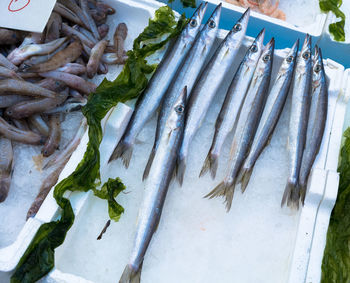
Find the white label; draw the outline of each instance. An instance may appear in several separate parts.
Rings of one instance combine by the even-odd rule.
[[[42,32],[44,29],[54,7],[56,0],[0,0],[0,27],[29,31],[36,32]]]

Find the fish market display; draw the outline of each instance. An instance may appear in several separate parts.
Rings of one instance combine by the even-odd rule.
[[[158,118],[156,133],[154,144],[147,164],[143,176],[143,181],[147,178],[155,153],[157,150],[161,134],[165,125],[165,122],[172,110],[172,106],[177,96],[177,94],[186,84],[188,93],[190,95],[193,87],[198,77],[207,57],[216,37],[218,29],[221,12],[221,2],[216,8],[201,31],[182,66],[180,67],[176,77],[167,91],[161,106],[160,112]]]
[[[217,49],[202,73],[195,86],[191,94],[189,104],[189,110],[187,114],[185,131],[183,141],[179,153],[177,168],[177,177],[180,184],[182,184],[186,167],[186,161],[190,144],[196,132],[201,125],[212,101],[225,78],[232,69],[232,64],[245,36],[250,14],[249,8],[236,23]]]
[[[315,51],[313,69],[313,77],[311,99],[311,107],[310,107],[308,124],[306,136],[306,145],[303,154],[299,176],[300,198],[303,204],[305,199],[308,178],[313,164],[318,153],[321,145],[327,118],[328,106],[328,87],[323,62],[321,49],[316,46]]]
[[[284,12],[280,9],[278,9],[279,4],[280,0],[225,0],[226,2],[246,8],[250,8],[253,10],[271,17],[277,18],[282,20],[286,20],[286,16]]]
[[[289,126],[288,144],[287,147],[289,155],[289,176],[281,204],[282,205],[286,204],[292,207],[299,207],[299,199],[300,189],[298,184],[299,180],[299,176],[306,136],[309,112],[311,97],[312,75],[311,37],[307,35],[304,42],[300,55],[298,56],[293,85],[292,102]]]
[[[49,157],[58,149],[61,139],[61,121],[68,112],[79,110],[86,104],[88,95],[96,90],[96,85],[86,79],[92,78],[97,74],[105,74],[108,70],[108,64],[123,64],[126,59],[124,44],[128,31],[126,23],[120,23],[114,33],[114,39],[111,43],[105,38],[109,30],[109,26],[106,22],[107,16],[115,13],[114,9],[100,1],[94,1],[82,0],[78,1],[58,0],[43,33],[31,33],[0,28],[1,45],[0,54],[0,135],[1,144],[4,148],[2,164],[0,171],[1,181],[1,201],[5,200],[10,185],[12,165],[16,163],[13,158],[12,142],[43,146],[41,153],[45,157]],[[114,56],[114,60],[103,60],[104,55],[109,58]],[[14,151],[17,143],[13,143]],[[99,14],[98,20],[94,15]]]
[[[225,197],[226,209],[230,210],[238,174],[247,153],[254,138],[264,105],[270,81],[271,75],[274,52],[274,39],[272,38],[263,51],[260,57],[249,88],[241,110],[235,131],[231,147],[229,164],[228,165],[225,179],[212,191],[206,196],[211,198],[221,196]]]
[[[233,79],[226,94],[225,99],[215,125],[215,131],[212,144],[200,174],[201,177],[209,170],[210,170],[212,178],[215,178],[218,165],[218,160],[224,143],[228,135],[234,128],[237,119],[238,119],[240,110],[254,73],[257,64],[263,49],[263,43],[265,30],[262,30],[257,37],[246,53],[244,58],[235,74]]]
[[[144,199],[139,211],[138,223],[135,240],[132,253],[128,264],[125,269],[119,282],[121,283],[136,282],[140,282],[141,272],[144,257],[152,237],[158,226],[169,185],[175,168],[178,149],[181,143],[184,127],[185,107],[187,96],[186,85],[179,95],[178,94],[171,108],[171,112],[168,117],[163,128],[163,132],[161,133],[159,145],[155,154],[154,158],[145,187],[145,194]]]
[[[268,143],[276,126],[285,104],[288,95],[294,72],[296,59],[297,57],[299,46],[299,40],[298,40],[291,49],[286,57],[283,61],[276,79],[268,96],[256,134],[248,156],[245,161],[239,173],[238,182],[241,184],[243,193],[247,186],[255,164],[261,153]]]
[[[156,70],[143,93],[138,100],[133,114],[124,135],[114,150],[109,161],[122,157],[125,166],[128,167],[131,159],[133,149],[137,136],[147,121],[152,117],[159,106],[173,78],[184,59],[191,48],[200,29],[201,23],[207,7],[207,3],[202,3],[197,9],[182,32],[178,37],[173,45],[170,46],[168,51]]]

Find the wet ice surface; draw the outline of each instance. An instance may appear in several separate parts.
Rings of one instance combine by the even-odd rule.
[[[14,161],[15,165],[9,194],[6,200],[0,204],[0,215],[2,215],[0,223],[0,248],[7,246],[15,241],[15,240],[25,223],[26,215],[28,210],[35,198],[45,177],[51,172],[51,170],[41,172],[36,169],[33,158],[41,153],[42,146],[33,146],[16,143],[14,145]],[[62,138],[60,143],[60,147],[64,146],[74,136],[75,132],[79,125],[83,114],[78,113],[70,113],[61,124],[62,132]]]
[[[287,158],[286,143],[288,127],[289,99],[270,144],[263,153],[257,163],[249,185],[243,196],[237,187],[230,213],[226,213],[222,199],[207,200],[202,198],[223,179],[229,155],[229,144],[227,140],[220,162],[217,177],[213,182],[208,175],[199,179],[198,176],[212,140],[215,120],[220,108],[228,81],[218,93],[203,126],[197,134],[191,146],[188,165],[182,189],[174,181],[170,186],[160,223],[146,254],[142,274],[142,282],[192,282],[196,283],[227,282],[285,282],[288,277],[288,271],[294,245],[299,215],[287,209],[281,209],[280,204],[287,176]],[[117,224],[113,222],[100,241],[95,240],[108,220],[107,203],[92,196],[76,219],[74,226],[69,232],[66,241],[56,252],[56,267],[63,272],[75,274],[96,282],[118,282],[132,249],[138,210],[142,201],[144,188],[141,179],[154,138],[156,120],[154,116],[139,135],[140,143],[136,145],[129,169],[125,169],[119,159],[103,170],[103,182],[109,177],[121,177],[127,188],[127,193],[119,195],[118,200],[125,208],[125,213]],[[275,69],[279,67],[281,60],[275,60]],[[242,49],[238,61],[244,56]]]

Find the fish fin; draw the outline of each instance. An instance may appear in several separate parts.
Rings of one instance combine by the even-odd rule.
[[[301,184],[300,187],[300,197],[302,205],[304,206],[305,200],[307,189],[307,184]]]
[[[127,168],[129,167],[130,161],[132,154],[133,150],[133,146],[129,143],[124,142],[126,141],[121,140],[116,147],[110,157],[108,163],[119,158],[122,158],[124,166]]]
[[[147,163],[143,174],[142,181],[145,181],[147,178],[148,177],[155,154],[155,150],[153,147],[151,152]]]
[[[288,207],[299,209],[299,200],[300,198],[299,189],[296,183],[296,182],[288,180],[283,196],[281,204],[281,207],[287,204]]]
[[[210,193],[205,196],[205,198],[209,198],[211,199],[215,197],[224,196],[225,198],[226,207],[227,211],[229,211],[231,207],[234,193],[235,185],[235,184],[231,182],[227,183],[228,182],[223,181],[213,189]]]
[[[249,183],[251,175],[252,175],[253,168],[242,168],[238,176],[238,182],[236,183],[241,183],[241,187],[242,193],[244,193]]]
[[[176,177],[178,182],[180,186],[182,186],[185,172],[186,168],[186,162],[185,157],[181,157],[179,156],[178,160],[177,158],[176,173]]]
[[[216,154],[212,154],[210,151],[207,156],[203,166],[200,173],[199,177],[201,177],[203,176],[210,170],[211,175],[212,179],[215,179],[218,166],[218,157]]]
[[[0,183],[0,203],[5,201],[8,195],[9,189],[10,189],[11,179],[10,177],[3,177],[5,178],[1,178]]]
[[[140,283],[142,264],[139,269],[140,270],[134,270],[134,269],[129,263],[125,268],[122,275],[120,281],[119,279],[119,283]]]

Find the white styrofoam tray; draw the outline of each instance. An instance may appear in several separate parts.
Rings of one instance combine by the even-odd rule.
[[[209,201],[201,197],[223,178],[223,169],[214,182],[208,177],[201,179],[197,177],[205,155],[196,153],[196,148],[204,148],[205,154],[210,145],[215,119],[224,95],[224,85],[214,103],[205,123],[193,143],[188,172],[182,189],[175,184],[171,185],[160,225],[146,256],[142,277],[143,282],[233,282],[302,282],[306,279],[307,268],[320,259],[310,257],[311,246],[318,241],[324,246],[326,230],[316,228],[329,226],[327,218],[317,217],[322,213],[329,216],[334,203],[338,184],[336,169],[341,137],[345,106],[348,98],[342,90],[344,68],[331,60],[325,60],[327,76],[330,80],[329,116],[321,150],[311,175],[305,206],[299,214],[280,208],[280,202],[287,174],[287,161],[285,148],[289,107],[289,99],[270,145],[258,161],[250,184],[244,196],[237,190],[231,212],[227,214],[220,200]],[[154,135],[155,119],[149,122],[139,137],[144,142],[137,146],[129,170],[125,170],[119,160],[108,166],[103,165],[118,140],[132,111],[128,106],[121,105],[104,121],[105,134],[101,147],[102,178],[121,176],[130,193],[118,198],[126,210],[119,223],[113,223],[101,241],[95,241],[108,216],[105,202],[94,198],[91,194],[75,193],[70,197],[77,215],[75,224],[68,234],[65,242],[56,252],[56,268],[46,277],[49,282],[115,282],[119,277],[126,263],[131,248],[137,211],[142,198],[142,187],[141,176]],[[36,217],[28,221],[14,244],[0,251],[0,270],[6,272],[13,270],[41,223],[56,219],[58,209],[51,192]],[[136,27],[140,32],[159,4],[122,0],[110,2],[125,14],[138,13],[129,29]],[[81,158],[86,146],[88,136],[84,136],[82,143],[72,157],[60,178],[67,176]],[[274,73],[286,54],[287,50],[276,50]],[[252,38],[248,37],[239,54],[241,59]],[[227,143],[221,166],[228,160],[228,147]],[[229,79],[224,83],[227,87],[240,60],[238,60]],[[226,32],[220,30],[217,45]],[[262,169],[268,165],[269,171]],[[232,19],[232,23],[239,17]]]

